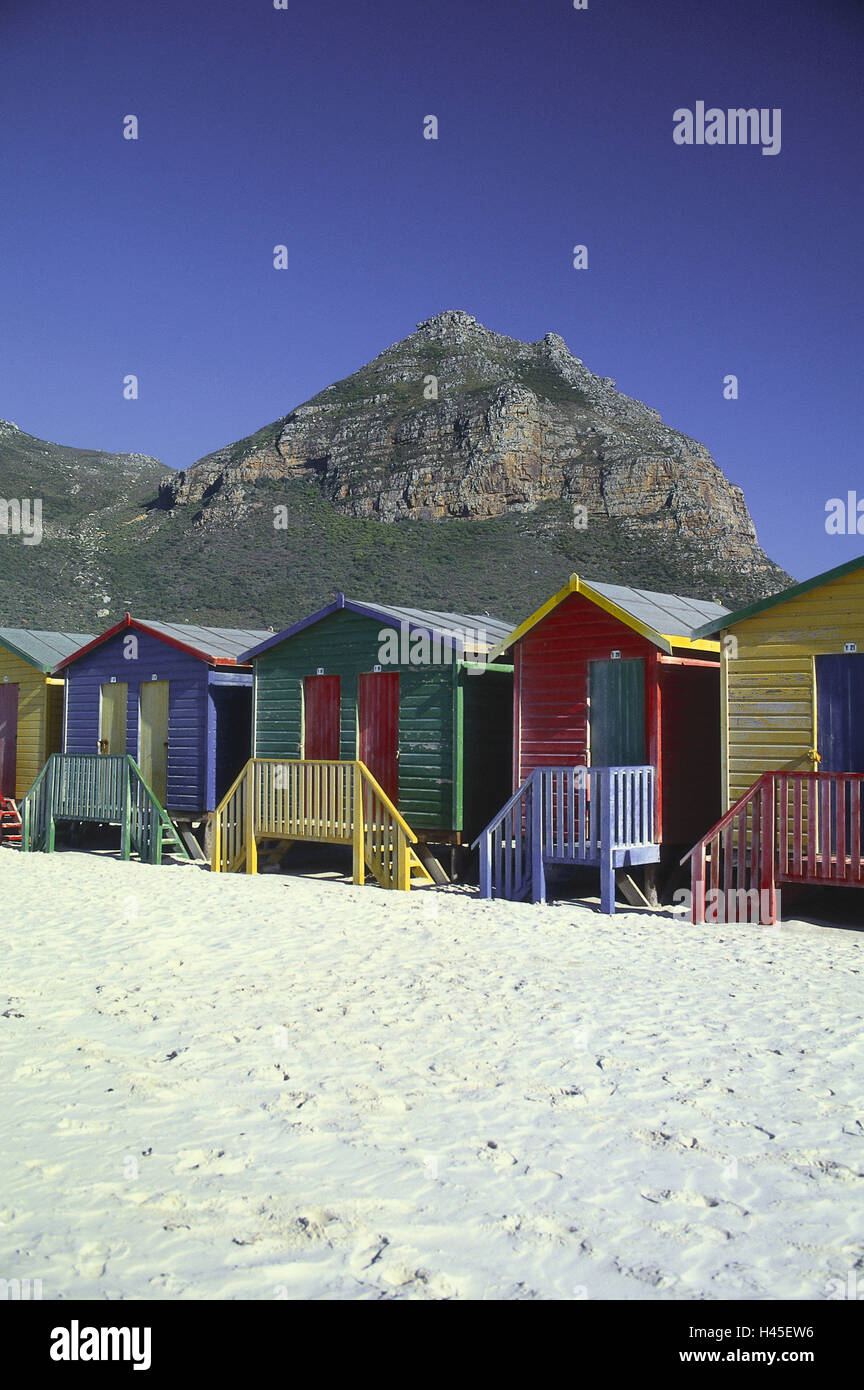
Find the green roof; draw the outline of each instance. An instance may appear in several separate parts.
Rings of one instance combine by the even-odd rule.
[[[58,661],[70,655],[79,648],[93,640],[90,634],[35,630],[7,627],[0,627],[0,642],[9,649],[44,673],[49,673]]]
[[[766,610],[791,600],[811,590],[818,588],[831,581],[864,568],[864,556],[860,556],[832,569],[738,610],[721,619],[715,620],[699,628],[693,635],[698,638],[707,637],[718,631],[730,628],[738,623]]]

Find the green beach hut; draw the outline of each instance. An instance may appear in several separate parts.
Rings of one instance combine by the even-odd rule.
[[[457,846],[470,841],[510,792],[512,741],[512,666],[487,663],[488,652],[507,636],[513,624],[482,614],[465,615],[354,601],[340,593],[332,603],[242,654],[241,661],[254,664],[255,681],[253,757],[261,759],[361,760],[421,842]]]

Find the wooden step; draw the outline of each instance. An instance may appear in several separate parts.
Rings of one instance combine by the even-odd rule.
[[[433,855],[427,844],[422,841],[411,847],[412,852],[425,868],[432,882],[439,886],[447,886],[451,880],[437,858]]]
[[[166,824],[163,820],[160,824],[161,847],[163,852],[167,849],[171,853],[179,858],[190,860],[191,856],[177,828],[172,824]]]

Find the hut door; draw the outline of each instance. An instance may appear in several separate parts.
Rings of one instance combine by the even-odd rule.
[[[817,770],[836,772],[864,772],[864,654],[834,654],[815,657],[817,693],[817,746],[822,758]]]
[[[310,760],[338,760],[340,756],[340,677],[331,675],[306,677],[303,684],[304,706],[304,758]]]
[[[17,733],[19,688],[17,683],[1,683],[0,688],[0,796],[14,798],[16,789]]]
[[[139,765],[144,779],[148,784],[159,802],[164,806],[167,789],[169,682],[165,681],[144,682],[140,688]]]
[[[614,766],[643,765],[646,760],[644,689],[644,661],[640,659],[590,661],[589,666],[589,735],[590,761],[593,766]]]
[[[398,758],[399,714],[399,673],[360,674],[358,681],[358,755],[393,803],[398,806],[399,774]]]
[[[111,683],[101,685],[99,744],[99,752],[105,754],[126,754],[128,685],[124,683]]]
[[[221,801],[250,757],[252,748],[252,689],[247,686],[220,685],[210,684],[215,730],[215,752],[213,769],[215,806]]]

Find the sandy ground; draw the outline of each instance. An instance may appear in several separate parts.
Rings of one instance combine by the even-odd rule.
[[[2,904],[0,1278],[39,1278],[48,1298],[821,1299],[852,1271],[864,1292],[864,934],[814,925],[694,927],[669,916],[623,912],[610,920],[588,906],[481,903],[465,891],[390,893],[333,882],[280,876],[213,876],[191,865],[153,868],[91,854],[22,855],[0,850]]]

